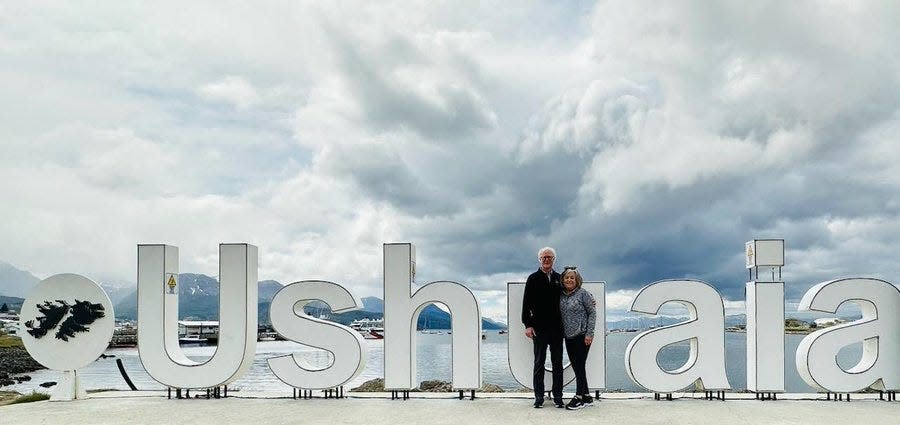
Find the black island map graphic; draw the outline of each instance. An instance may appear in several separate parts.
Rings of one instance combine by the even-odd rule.
[[[55,337],[68,343],[69,338],[74,338],[76,333],[89,332],[89,325],[101,318],[105,317],[105,310],[102,304],[76,300],[72,305],[63,300],[47,301],[36,305],[41,315],[34,320],[28,320],[25,324],[28,333],[38,340],[58,326]],[[37,320],[37,326],[34,325]]]

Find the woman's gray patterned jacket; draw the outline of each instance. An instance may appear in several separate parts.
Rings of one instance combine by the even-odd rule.
[[[563,323],[565,337],[570,338],[582,334],[593,337],[594,333],[595,321],[596,314],[593,296],[582,287],[567,295],[564,289],[560,297],[560,311]]]

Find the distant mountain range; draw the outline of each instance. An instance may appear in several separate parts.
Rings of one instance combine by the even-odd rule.
[[[119,303],[127,297],[133,294],[135,290],[135,284],[131,282],[118,280],[110,280],[108,281],[99,281],[98,283],[105,292],[106,292],[114,306]]]
[[[179,302],[179,318],[183,319],[204,320],[218,320],[219,288],[218,281],[212,277],[203,274],[181,273],[178,280]],[[132,285],[130,293],[113,306],[118,319],[137,320],[137,289]],[[268,305],[276,292],[284,286],[273,280],[259,281],[258,303],[265,304],[266,319],[268,316]]]
[[[632,317],[616,320],[607,320],[607,330],[639,329],[639,330],[666,326],[689,320],[687,316],[680,317],[666,316],[650,316]],[[746,325],[746,317],[743,313],[736,315],[727,315],[725,318],[725,327],[731,327],[741,325]]]
[[[29,272],[17,268],[6,262],[0,261],[0,295],[12,297],[25,298],[29,290],[41,280]]]
[[[384,303],[382,299],[375,297],[363,297],[361,300],[363,305],[362,310],[373,312],[382,313],[384,312]]]
[[[204,320],[217,320],[219,287],[217,280],[212,277],[200,274],[183,273],[179,275],[179,317],[183,319]],[[355,320],[364,318],[379,319],[383,317],[384,304],[382,299],[375,297],[364,297],[361,301],[363,309],[335,314],[323,303],[311,303],[305,307],[306,313],[313,316],[328,316],[328,319],[339,323],[348,324]],[[259,281],[258,316],[260,325],[267,325],[269,321],[269,306],[276,292],[284,286],[275,280]],[[419,316],[419,328],[450,329],[450,314],[430,304]],[[119,319],[137,320],[137,290],[132,288],[131,293],[120,300],[114,307],[116,315]],[[483,329],[504,329],[505,325],[483,318]]]
[[[216,278],[201,274],[184,273],[179,275],[179,317],[183,319],[210,320],[218,320],[218,303],[219,287]],[[41,280],[27,271],[21,270],[0,260],[0,305],[5,303],[18,311],[28,291]],[[135,320],[137,313],[137,291],[133,282],[109,280],[99,282],[100,286],[106,291],[113,303],[117,318]],[[384,303],[382,299],[377,297],[363,297],[361,309],[334,315],[326,305],[313,303],[306,307],[307,313],[314,316],[328,315],[331,320],[346,324],[361,318],[379,319],[383,317]],[[669,325],[684,321],[687,317],[653,316],[642,316],[607,321],[608,330],[623,329],[644,329]],[[450,329],[450,314],[434,305],[430,305],[422,311],[417,323],[418,329]],[[269,324],[269,305],[276,292],[284,286],[275,280],[259,281],[258,317],[261,325]],[[725,325],[728,327],[746,324],[746,315],[740,314],[726,316]],[[483,329],[506,329],[506,324],[483,318],[482,325]],[[848,317],[851,321],[856,318]]]
[[[215,278],[202,274],[184,273],[179,275],[179,317],[183,319],[210,320],[218,320],[219,285]],[[0,260],[0,305],[6,304],[16,310],[20,309],[25,297],[30,289],[41,280],[29,272],[17,268]],[[112,301],[117,319],[137,320],[137,292],[135,283],[111,280],[98,282]],[[333,315],[327,306],[307,305],[308,314],[317,316],[323,314],[328,315],[330,319],[347,325],[354,320],[364,318],[378,319],[383,317],[384,304],[382,299],[375,297],[363,297],[361,309]],[[284,286],[275,280],[259,281],[258,306],[259,324],[264,325],[269,323],[269,305],[276,292]],[[419,318],[419,328],[450,329],[450,314],[433,305],[425,308]],[[484,318],[483,329],[503,329],[505,325]]]
[[[24,300],[23,298],[15,297],[0,296],[0,306],[6,304],[8,308],[15,309],[13,310],[19,311],[21,308],[22,303],[23,305]]]
[[[0,298],[4,297],[14,297],[24,299],[30,290],[41,280],[28,271],[22,270],[6,262],[0,261]],[[135,284],[127,281],[115,280],[99,281],[98,283],[108,295],[114,305],[118,304],[121,300],[130,295],[135,291]]]

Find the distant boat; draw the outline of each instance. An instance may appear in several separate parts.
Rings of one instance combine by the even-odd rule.
[[[351,322],[350,327],[360,333],[365,339],[384,339],[384,323],[383,319],[371,319],[365,318]]]
[[[273,332],[263,332],[258,334],[258,341],[276,341],[277,339],[277,334]]]
[[[500,334],[507,334],[508,332],[507,330],[503,329],[502,329],[497,333]]]
[[[200,335],[188,335],[179,338],[179,344],[203,344],[207,343],[207,338],[201,338]]]
[[[197,321],[179,320],[178,323],[179,342],[183,344],[195,344],[216,343],[218,340],[219,326],[219,321]]]

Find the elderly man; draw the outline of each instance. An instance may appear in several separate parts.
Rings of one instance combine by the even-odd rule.
[[[534,350],[533,383],[535,397],[534,408],[542,408],[544,400],[544,381],[546,354],[549,346],[552,366],[552,392],[554,403],[558,408],[565,408],[562,397],[563,377],[562,355],[563,347],[563,337],[562,322],[559,309],[560,285],[560,274],[552,269],[557,254],[553,248],[545,247],[538,251],[540,268],[527,278],[523,300],[522,321],[526,329],[525,336],[533,340]]]

